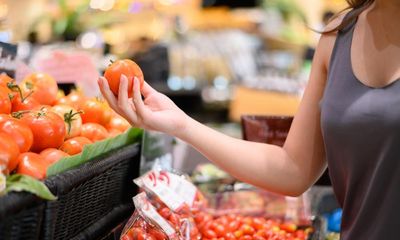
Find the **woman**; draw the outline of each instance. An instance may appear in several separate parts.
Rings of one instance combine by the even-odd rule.
[[[319,42],[314,59],[310,79],[286,141],[283,147],[234,139],[217,132],[193,120],[184,113],[168,98],[145,84],[142,90],[144,101],[140,98],[139,81],[135,79],[133,100],[127,98],[127,78],[121,77],[120,93],[118,99],[112,95],[104,78],[99,78],[99,84],[103,94],[114,109],[133,124],[147,129],[165,132],[189,143],[217,165],[239,179],[269,190],[296,197],[312,186],[328,165],[334,190],[339,202],[343,208],[342,231],[341,235],[344,240],[386,239],[398,239],[400,206],[400,155],[400,111],[396,109],[400,104],[400,33],[398,26],[400,22],[400,0],[348,0],[351,11],[333,20],[327,27]]]

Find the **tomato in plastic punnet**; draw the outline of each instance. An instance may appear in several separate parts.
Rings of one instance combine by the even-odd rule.
[[[66,131],[66,135],[65,137],[66,139],[78,136],[80,135],[82,123],[82,119],[80,115],[83,112],[79,112],[72,107],[67,105],[55,105],[49,110],[54,112],[64,119]]]
[[[12,118],[13,117],[8,117],[8,118],[0,121],[0,132],[2,132],[8,134],[17,144],[21,153],[29,151],[33,143],[33,134],[31,130],[27,124],[18,119]]]
[[[33,112],[23,113],[21,119],[21,120],[29,126],[32,131],[34,140],[31,149],[32,152],[36,152],[38,153],[47,148],[59,148],[63,144],[66,133],[66,131],[63,119],[55,113],[50,111],[46,112],[42,111],[31,111]]]
[[[32,97],[36,100],[41,104],[49,105],[53,105],[57,99],[58,87],[57,83],[55,79],[49,75],[44,73],[32,73],[25,78],[20,84],[22,92],[26,94],[32,92]]]
[[[81,130],[81,136],[85,137],[94,142],[102,140],[108,137],[108,133],[106,129],[101,125],[96,123],[86,123],[82,125]]]
[[[88,100],[81,104],[79,110],[83,111],[82,112],[81,116],[83,124],[84,123],[96,123],[105,126],[108,124],[111,118],[112,112],[109,106],[104,101],[94,98],[90,99],[88,99]]]
[[[69,154],[70,155],[74,155],[82,152],[83,149],[86,144],[91,144],[92,142],[92,141],[85,137],[79,136],[78,137],[74,137],[67,140],[61,145],[60,150],[61,150]]]
[[[20,154],[18,145],[17,144],[12,137],[5,133],[1,132],[0,133],[0,173],[2,169],[1,165],[6,166],[9,172],[11,172],[18,164],[18,155]]]
[[[0,113],[4,114],[8,114],[11,112],[12,106],[11,101],[9,95],[8,96],[9,91],[8,89],[2,86],[0,86]]]
[[[40,156],[41,155],[48,166],[56,162],[62,158],[65,157],[69,156],[69,154],[61,150],[53,148],[48,148],[40,152]]]
[[[48,166],[46,162],[44,161],[43,157],[36,153],[31,152],[27,152],[19,155],[18,159],[19,165],[18,163],[17,173],[21,174],[28,175],[37,179],[44,179],[46,175],[46,171]]]
[[[143,73],[138,65],[134,61],[127,59],[122,60],[118,60],[112,63],[105,71],[104,76],[107,80],[111,91],[113,92],[116,97],[119,93],[119,89],[120,79],[122,74],[126,76],[128,80],[128,97],[132,97],[133,81],[134,77],[138,77],[140,84],[140,90],[143,87],[144,79]]]

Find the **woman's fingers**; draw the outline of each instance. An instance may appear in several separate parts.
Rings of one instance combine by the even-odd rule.
[[[99,77],[98,82],[99,87],[102,94],[109,104],[114,110],[118,112],[117,104],[117,100],[116,98],[110,89],[107,80],[103,77]]]
[[[134,79],[133,90],[133,102],[136,109],[136,111],[138,115],[143,121],[146,116],[147,112],[147,110],[142,99],[141,93],[140,90],[140,86],[139,79],[135,77]]]
[[[136,124],[138,119],[136,114],[130,106],[129,102],[128,93],[128,80],[126,76],[125,75],[121,75],[120,80],[119,90],[118,97],[118,108],[123,112],[125,116],[129,118],[129,120],[135,124]]]
[[[141,95],[142,93],[144,97],[147,98],[147,96],[151,94],[152,93],[158,92],[156,90],[151,87],[148,83],[144,81],[143,84],[143,86],[141,90]]]

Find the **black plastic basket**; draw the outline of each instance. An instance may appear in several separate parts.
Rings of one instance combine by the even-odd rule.
[[[31,194],[23,192],[13,192],[1,197],[0,198],[0,240],[18,240],[22,239],[27,240],[36,240],[40,238],[40,233],[43,215],[44,205],[44,201],[43,201]]]
[[[140,144],[133,144],[111,152],[98,158],[86,163],[78,168],[67,171],[49,178],[45,182],[48,187],[58,198],[56,201],[50,201],[46,203],[44,212],[43,229],[41,239],[57,240],[60,239],[72,239],[78,236],[83,236],[78,239],[97,239],[102,230],[96,230],[96,223],[103,220],[103,224],[97,224],[97,228],[111,228],[118,223],[118,216],[111,217],[107,218],[106,216],[112,214],[113,210],[120,206],[129,205],[133,206],[131,198],[135,195],[137,189],[131,180],[138,176],[140,163]],[[121,222],[125,217],[120,214]],[[128,216],[132,211],[127,211]],[[82,233],[86,231],[86,235]]]

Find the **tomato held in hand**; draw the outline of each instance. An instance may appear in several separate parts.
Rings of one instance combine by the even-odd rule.
[[[12,138],[12,137],[5,133],[0,132],[0,172],[4,170],[5,165],[9,172],[10,172],[17,166],[18,162],[18,155],[20,154],[18,145],[15,142]]]
[[[57,148],[61,146],[64,141],[66,131],[63,119],[55,113],[50,111],[49,112],[39,111],[34,111],[22,114],[21,120],[29,126],[32,131],[34,140],[30,151],[39,152],[47,148]]]
[[[8,134],[17,144],[21,153],[29,151],[33,143],[33,134],[31,130],[27,124],[18,119],[12,118],[10,117],[8,118],[0,121],[0,132],[2,132]]]
[[[140,84],[140,90],[143,86],[144,79],[143,74],[140,68],[136,63],[128,59],[123,60],[118,60],[112,63],[105,71],[104,76],[107,80],[111,90],[115,96],[118,96],[119,90],[120,79],[122,74],[126,76],[128,80],[128,97],[132,97],[133,81],[134,77],[138,77]]]
[[[92,141],[85,137],[79,136],[77,137],[71,138],[67,140],[61,145],[60,150],[61,150],[69,154],[70,155],[74,155],[79,153],[82,152],[83,149],[86,144],[91,144],[92,142]]]
[[[59,160],[64,157],[68,157],[69,155],[69,154],[61,150],[53,148],[48,148],[44,150],[39,154],[41,155],[48,166],[58,161]]]
[[[48,165],[44,160],[43,157],[36,153],[31,152],[27,152],[19,155],[18,160],[19,162],[17,170],[17,173],[27,175],[40,180],[45,178]]]
[[[52,105],[56,102],[57,98],[58,88],[57,83],[55,79],[49,75],[44,73],[34,73],[29,75],[21,82],[20,86],[23,93],[26,94],[32,91],[32,97],[36,100],[41,104],[48,105]]]
[[[108,133],[106,129],[101,125],[96,123],[86,123],[82,125],[81,132],[81,136],[85,137],[94,142],[102,140],[108,137]]]

